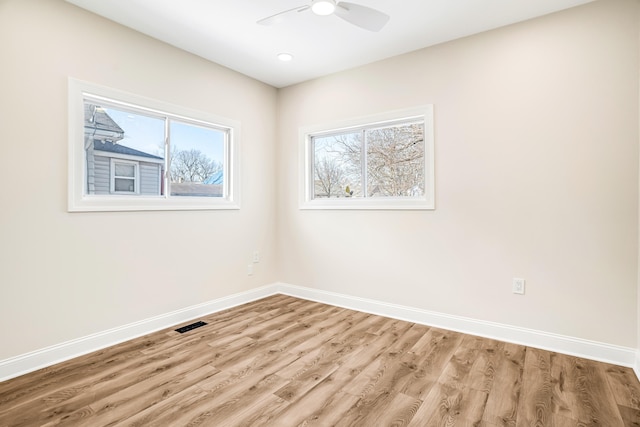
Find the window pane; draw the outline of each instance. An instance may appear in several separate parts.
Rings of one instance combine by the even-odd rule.
[[[227,139],[227,131],[199,126],[182,122],[170,121],[170,196],[224,197],[226,172],[225,167],[225,147]]]
[[[391,126],[366,130],[367,148],[367,197],[415,197],[424,195],[424,127],[421,122],[403,125]]]
[[[351,132],[339,134],[312,137],[314,178],[313,191],[313,198],[320,198],[357,197],[362,197],[362,132]]]
[[[147,173],[141,176],[141,188],[147,189],[146,194],[158,195],[162,194],[162,179],[164,168],[164,119],[144,114],[140,112],[116,107],[91,100],[84,100],[85,163],[86,194],[109,195],[111,173],[117,176],[135,177],[135,170],[133,165],[110,163],[110,159],[134,161],[141,163],[156,165],[153,169],[154,173]],[[111,165],[115,165],[115,171],[110,170]],[[115,191],[131,191],[127,189],[119,190]],[[126,185],[122,183],[115,186]]]
[[[129,177],[134,178],[135,176],[135,166],[131,164],[115,164],[115,176],[124,177]]]
[[[131,192],[131,193],[135,192],[135,181],[131,179],[121,178],[116,178],[114,179],[114,183],[115,191],[118,192]]]

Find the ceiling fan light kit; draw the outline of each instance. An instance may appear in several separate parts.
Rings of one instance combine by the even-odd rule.
[[[281,61],[284,62],[289,62],[293,60],[293,55],[289,53],[284,52],[277,54],[277,58]]]
[[[357,4],[344,1],[328,0],[311,0],[311,3],[277,13],[257,21],[258,24],[269,26],[283,23],[289,18],[294,17],[302,12],[310,10],[317,15],[334,15],[349,23],[362,29],[374,32],[378,32],[386,25],[390,18],[388,15],[378,10]]]
[[[311,7],[312,12],[316,14],[316,15],[325,16],[333,14],[336,8],[336,3],[332,0],[313,0]]]

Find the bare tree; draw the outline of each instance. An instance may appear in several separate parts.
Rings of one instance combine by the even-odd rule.
[[[171,182],[202,182],[215,173],[222,170],[222,164],[211,159],[199,150],[194,149],[186,150],[179,150],[173,149],[170,159]]]
[[[333,135],[319,138],[315,140],[315,157],[314,161],[315,183],[315,194],[319,197],[357,197],[361,195],[361,180],[360,151],[360,134],[346,133],[345,134]]]
[[[424,194],[424,138],[422,125],[406,125],[370,130],[367,135],[367,169],[368,195],[395,196],[412,196]]]
[[[315,163],[315,175],[314,192],[316,197],[337,197],[345,195],[345,188],[346,175],[343,168],[335,158],[329,158],[325,157],[321,159],[316,158]]]
[[[344,160],[346,174],[351,180],[355,180],[355,176],[362,174],[362,159],[366,158],[366,170],[367,196],[416,196],[424,193],[424,136],[422,124],[408,124],[401,126],[392,126],[366,130],[363,134],[364,138],[353,135],[336,135],[331,142],[326,145],[332,153],[341,153]]]

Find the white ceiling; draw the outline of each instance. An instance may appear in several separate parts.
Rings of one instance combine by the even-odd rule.
[[[284,10],[307,4],[312,0],[67,0],[67,1],[131,28],[276,87],[282,87],[447,41],[587,3],[594,0],[348,0],[353,3],[380,10],[392,18],[380,32],[371,32],[354,26],[335,16],[317,16],[308,10],[291,17],[281,24],[270,26],[258,25],[256,21]],[[280,51],[294,54],[294,61],[283,63],[275,57]]]

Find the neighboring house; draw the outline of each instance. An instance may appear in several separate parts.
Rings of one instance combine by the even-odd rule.
[[[93,195],[121,194],[152,195],[161,195],[163,191],[162,178],[164,170],[164,158],[124,146],[116,143],[124,138],[124,132],[101,107],[90,103],[85,103],[85,123],[84,127],[85,137],[86,167],[86,194]]]
[[[171,196],[180,196],[203,197],[223,197],[223,185],[219,184],[208,184],[197,182],[185,182],[183,183],[171,183],[170,186]]]
[[[223,171],[218,171],[206,179],[202,182],[172,182],[170,185],[170,192],[172,196],[210,197],[224,197],[224,191],[223,185],[224,181],[224,175]]]

